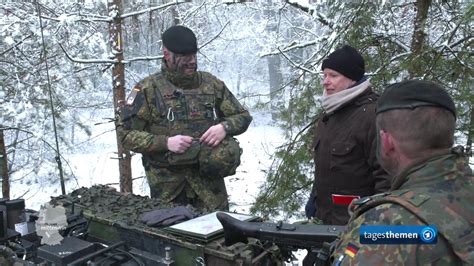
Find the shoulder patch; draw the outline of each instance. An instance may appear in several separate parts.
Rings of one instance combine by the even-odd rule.
[[[431,196],[425,193],[416,193],[412,191],[402,191],[402,192],[398,194],[398,195],[394,193],[393,195],[404,199],[413,205],[417,207],[421,206],[422,204],[431,198]]]
[[[356,246],[356,245],[349,242],[344,252],[346,256],[347,255],[350,256],[351,258],[355,258],[354,257],[358,251],[359,249],[360,248]]]
[[[126,101],[126,105],[133,105],[134,102],[136,98],[138,93],[141,92],[141,86],[137,85],[132,89],[132,90],[128,96]]]

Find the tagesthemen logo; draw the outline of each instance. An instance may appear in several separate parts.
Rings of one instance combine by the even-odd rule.
[[[412,226],[402,225],[393,226],[371,225],[365,225],[360,227],[360,243],[363,244],[433,244],[437,243],[438,231],[435,225]]]
[[[420,239],[424,242],[428,244],[435,242],[436,242],[437,238],[437,233],[436,228],[434,228],[430,226],[427,226],[423,228],[421,232]]]

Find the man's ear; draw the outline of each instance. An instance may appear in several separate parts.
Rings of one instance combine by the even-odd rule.
[[[382,145],[382,150],[381,152],[386,155],[394,150],[395,150],[396,142],[396,141],[390,133],[381,129],[379,132]]]
[[[169,57],[170,53],[170,52],[167,48],[163,46],[163,50],[162,48],[163,52],[163,56],[165,57]]]
[[[168,67],[172,65],[174,61],[173,60],[173,56],[172,52],[167,49],[167,48],[163,46],[163,57],[165,61],[168,66]]]

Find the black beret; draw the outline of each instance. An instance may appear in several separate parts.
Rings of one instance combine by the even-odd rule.
[[[451,112],[456,118],[456,111],[454,102],[448,93],[439,85],[430,81],[418,80],[409,80],[393,84],[387,87],[377,102],[376,113],[379,114],[379,113],[395,109],[414,109],[423,106],[429,106],[445,108]]]
[[[363,58],[358,51],[354,48],[348,45],[344,45],[344,46],[336,50],[332,53],[325,59],[323,61],[321,69],[329,68],[338,72],[342,74],[346,77],[352,80],[357,81],[361,80],[365,73],[365,63]]]
[[[163,45],[169,50],[174,53],[183,54],[192,54],[197,52],[197,40],[195,35],[192,30],[186,27],[182,26],[172,26],[165,31],[162,36]]]

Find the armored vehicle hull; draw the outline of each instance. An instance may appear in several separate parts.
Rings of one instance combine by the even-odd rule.
[[[75,236],[77,232],[81,232],[81,238],[87,242],[100,243],[105,248],[111,249],[115,246],[120,250],[126,249],[132,259],[128,265],[217,265],[221,266],[232,265],[282,265],[281,260],[277,258],[278,250],[276,246],[266,244],[262,245],[258,240],[251,240],[248,244],[238,243],[228,247],[224,243],[224,239],[222,233],[211,240],[202,240],[183,235],[172,234],[165,228],[158,228],[150,227],[140,221],[141,215],[145,212],[161,208],[174,207],[168,204],[164,204],[158,200],[131,194],[123,194],[110,187],[104,186],[95,186],[91,188],[81,188],[67,195],[52,198],[51,205],[61,205],[67,209],[67,213],[75,216],[79,215],[84,217],[87,223],[77,224],[70,224],[66,234],[70,236]],[[74,261],[79,265],[88,261],[93,261],[94,252],[90,254],[84,254],[81,259]],[[96,247],[96,253],[101,253]]]

